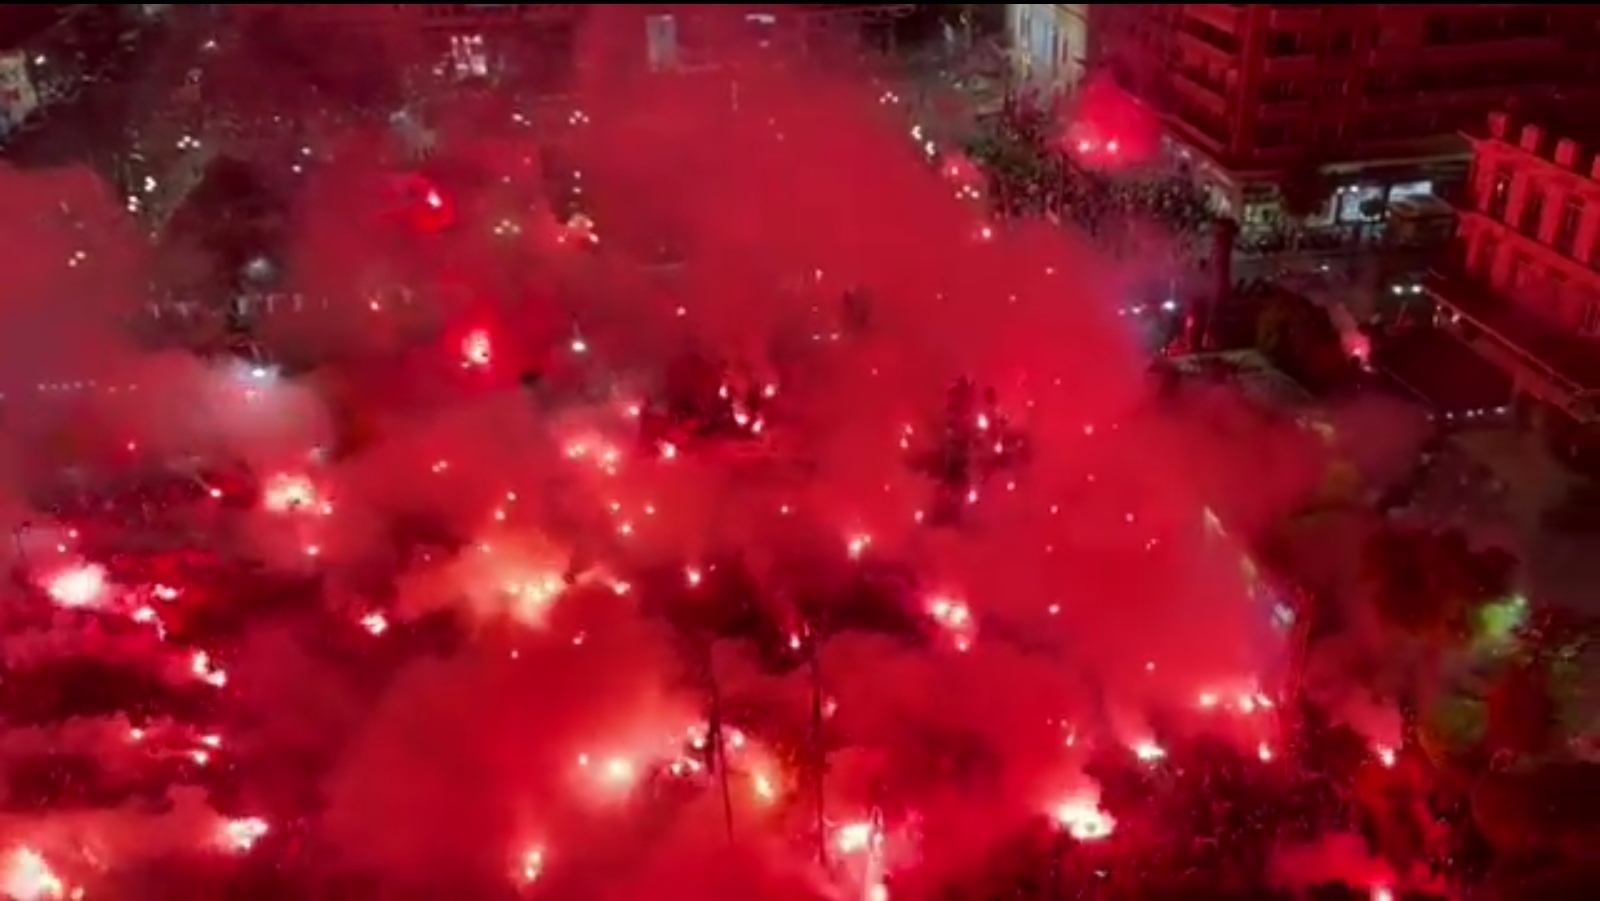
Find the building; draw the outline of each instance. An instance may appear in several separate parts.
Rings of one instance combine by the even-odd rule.
[[[1082,82],[1088,50],[1090,4],[1030,4],[1007,6],[1007,32],[1012,51],[1012,74],[1017,82],[1046,98],[1072,94]]]
[[[52,172],[59,169],[93,171],[134,211],[139,207],[132,186],[141,180],[133,174],[134,137],[150,110],[158,106],[154,88],[160,82],[158,61],[176,57],[163,24],[125,6],[74,7],[53,19],[48,27],[32,33],[13,51],[0,56],[0,157],[12,166],[35,172]]]
[[[1245,227],[1271,225],[1284,216],[1353,224],[1381,217],[1385,201],[1462,177],[1469,154],[1456,133],[1515,96],[1595,83],[1597,8],[1590,5],[1526,4],[1271,5],[1267,4],[1134,4],[1096,7],[1090,39],[1091,66],[1103,70],[1161,114],[1179,148],[1195,159],[1199,176]]]
[[[1600,409],[1595,403],[1600,387],[1600,156],[1600,128],[1584,121],[1581,106],[1576,115],[1491,113],[1486,130],[1472,136],[1473,166],[1468,195],[1459,208],[1456,253],[1430,279],[1426,288],[1441,310],[1443,322],[1472,349],[1511,375],[1516,393],[1526,409],[1561,412],[1544,425],[1600,425]]]
[[[301,32],[314,32],[329,41],[381,42],[392,60],[425,61],[428,72],[449,76],[503,78],[541,94],[560,95],[576,85],[583,65],[596,64],[654,70],[690,69],[716,64],[712,56],[734,39],[746,41],[753,49],[782,44],[804,50],[811,35],[837,32],[836,25],[881,22],[912,12],[913,4],[800,4],[740,6],[731,13],[710,5],[601,6],[568,4],[445,5],[238,4],[231,11],[244,18],[276,17]],[[591,25],[598,40],[582,34]],[[580,35],[587,42],[580,53]]]

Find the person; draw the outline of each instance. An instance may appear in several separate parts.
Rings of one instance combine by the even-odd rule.
[[[977,388],[970,378],[963,376],[952,386],[947,395],[944,433],[941,444],[937,477],[941,483],[947,484],[959,494],[964,494],[972,481],[973,450],[976,443],[977,415]]]
[[[847,334],[859,334],[868,330],[872,323],[873,305],[870,297],[864,288],[858,286],[847,289],[841,296],[841,330]]]
[[[721,383],[721,367],[701,354],[691,352],[679,358],[667,368],[663,386],[663,407],[670,418],[688,431],[698,431],[714,412]]]

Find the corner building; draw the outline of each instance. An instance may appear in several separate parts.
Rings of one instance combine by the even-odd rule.
[[[1094,8],[1089,43],[1092,68],[1109,75],[1159,113],[1178,148],[1192,155],[1199,174],[1220,205],[1247,227],[1271,225],[1284,216],[1284,183],[1312,175],[1327,199],[1308,218],[1347,225],[1372,220],[1384,201],[1427,192],[1441,194],[1464,177],[1470,153],[1456,132],[1474,126],[1511,96],[1541,95],[1564,89],[1594,89],[1600,6],[1548,4],[1135,4]]]
[[[1486,127],[1472,134],[1473,166],[1467,197],[1459,206],[1457,239],[1451,259],[1433,273],[1425,287],[1438,306],[1440,322],[1471,348],[1512,377],[1518,409],[1563,446],[1592,452],[1600,419],[1600,227],[1600,127],[1581,120],[1564,121],[1561,111],[1490,114]]]

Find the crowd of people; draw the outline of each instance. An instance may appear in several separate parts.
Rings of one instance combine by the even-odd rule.
[[[1044,214],[1072,224],[1114,248],[1125,243],[1129,229],[1153,225],[1177,239],[1177,244],[1204,248],[1216,215],[1200,187],[1175,164],[1162,161],[1122,161],[1117,157],[1079,160],[1060,134],[1060,127],[1045,110],[1012,104],[968,147],[971,155],[983,169],[990,183],[989,195],[1003,215]]]

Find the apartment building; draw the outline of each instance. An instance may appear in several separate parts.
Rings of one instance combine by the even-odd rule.
[[[1353,224],[1380,215],[1385,201],[1433,189],[1464,174],[1469,152],[1457,134],[1512,97],[1594,84],[1600,6],[1548,4],[1137,4],[1095,8],[1089,44],[1092,67],[1106,72],[1160,113],[1179,149],[1193,156],[1216,195],[1246,226],[1272,222],[1286,212],[1314,219]],[[1286,201],[1285,183],[1324,185],[1327,200],[1319,205]]]
[[[1548,106],[1540,112],[1492,113],[1486,125],[1470,135],[1473,159],[1468,196],[1460,206],[1456,253],[1426,284],[1441,313],[1441,323],[1485,358],[1510,374],[1519,397],[1559,411],[1573,423],[1590,426],[1600,423],[1600,410],[1595,403],[1600,387],[1600,156],[1600,129],[1577,111]]]

